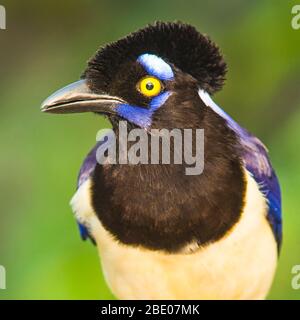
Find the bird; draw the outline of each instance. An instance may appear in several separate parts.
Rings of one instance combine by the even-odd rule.
[[[91,239],[99,252],[103,273],[111,291],[119,299],[266,299],[275,275],[282,239],[281,193],[279,181],[271,164],[266,147],[259,139],[243,127],[216,104],[212,97],[218,91],[222,89],[228,68],[220,49],[207,35],[201,33],[192,25],[178,21],[172,22],[156,21],[115,41],[100,47],[89,61],[79,80],[55,92],[42,103],[41,110],[46,113],[61,114],[91,112],[107,118],[116,137],[115,144],[120,146],[119,127],[121,120],[128,125],[127,130],[140,129],[150,136],[153,129],[204,129],[204,168],[201,174],[187,176],[184,164],[142,164],[98,163],[97,152],[104,141],[98,141],[85,158],[79,173],[76,192],[70,202],[83,239]]]

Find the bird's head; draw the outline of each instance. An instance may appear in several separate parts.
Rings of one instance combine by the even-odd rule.
[[[209,93],[213,93],[222,87],[226,70],[226,65],[216,45],[207,37],[201,34],[192,26],[180,23],[166,23],[158,22],[104,47],[99,49],[95,56],[90,60],[81,80],[58,91],[48,98],[43,104],[42,110],[51,113],[64,113],[93,112],[107,115],[114,125],[119,120],[126,120],[134,126],[147,129],[152,128],[182,128],[193,127],[193,121],[197,118],[197,128],[201,119],[198,90],[203,89]]]

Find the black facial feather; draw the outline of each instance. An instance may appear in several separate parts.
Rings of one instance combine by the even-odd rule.
[[[119,66],[121,67],[117,70],[115,75],[114,80],[110,85],[109,89],[109,93],[113,95],[121,97],[131,105],[137,105],[140,107],[147,107],[150,99],[143,95],[137,90],[136,85],[141,79],[147,75],[146,71],[144,69],[138,62],[134,61],[135,62],[127,62]]]
[[[174,23],[156,22],[125,37],[104,47],[100,48],[94,57],[89,61],[87,69],[84,72],[82,77],[88,79],[89,83],[93,90],[102,90],[110,93],[111,85],[117,80],[120,69],[128,67],[125,64],[135,62],[139,55],[146,53],[154,54],[162,58],[166,61],[172,64],[183,72],[191,75],[197,80],[200,87],[210,93],[214,93],[222,87],[225,78],[226,70],[226,64],[217,46],[206,36],[199,33],[193,26],[178,22]]]

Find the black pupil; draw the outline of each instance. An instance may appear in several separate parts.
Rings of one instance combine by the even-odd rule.
[[[146,85],[146,89],[150,91],[153,90],[154,86],[155,85],[151,82],[148,82]]]

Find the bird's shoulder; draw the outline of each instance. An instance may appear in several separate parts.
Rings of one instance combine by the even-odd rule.
[[[282,228],[281,205],[281,192],[278,179],[269,159],[268,152],[266,148],[261,141],[250,133],[245,130],[240,133],[240,141],[242,148],[242,156],[245,167],[252,175],[259,186],[259,188],[267,200],[268,208],[268,213],[267,217],[271,226],[279,248],[282,240]]]
[[[81,194],[81,189],[86,189],[85,185],[91,182],[91,176],[92,176],[98,162],[97,159],[97,151],[106,143],[112,143],[112,136],[110,132],[100,137],[100,139],[96,144],[90,151],[84,160],[80,168],[77,180],[77,191],[75,195],[72,200],[72,206],[74,211],[74,199],[78,199],[77,195]],[[80,234],[82,239],[85,240],[89,238],[94,242],[92,237],[89,232],[86,226],[77,217],[77,221],[79,228]],[[86,201],[86,199],[81,199],[81,198],[77,201]],[[91,197],[91,193],[86,196]],[[77,215],[79,213],[73,212]],[[86,194],[86,192],[83,193]]]
[[[207,93],[202,90],[199,90],[199,95],[203,102],[225,120],[229,128],[231,128],[236,134],[239,140],[240,154],[244,165],[247,170],[251,174],[258,185],[260,190],[266,198],[268,206],[268,212],[267,217],[272,229],[279,248],[280,248],[282,237],[281,199],[281,194],[279,182],[275,172],[272,166],[268,155],[268,151],[264,144],[259,139],[244,128],[242,127],[235,121],[216,104]]]

